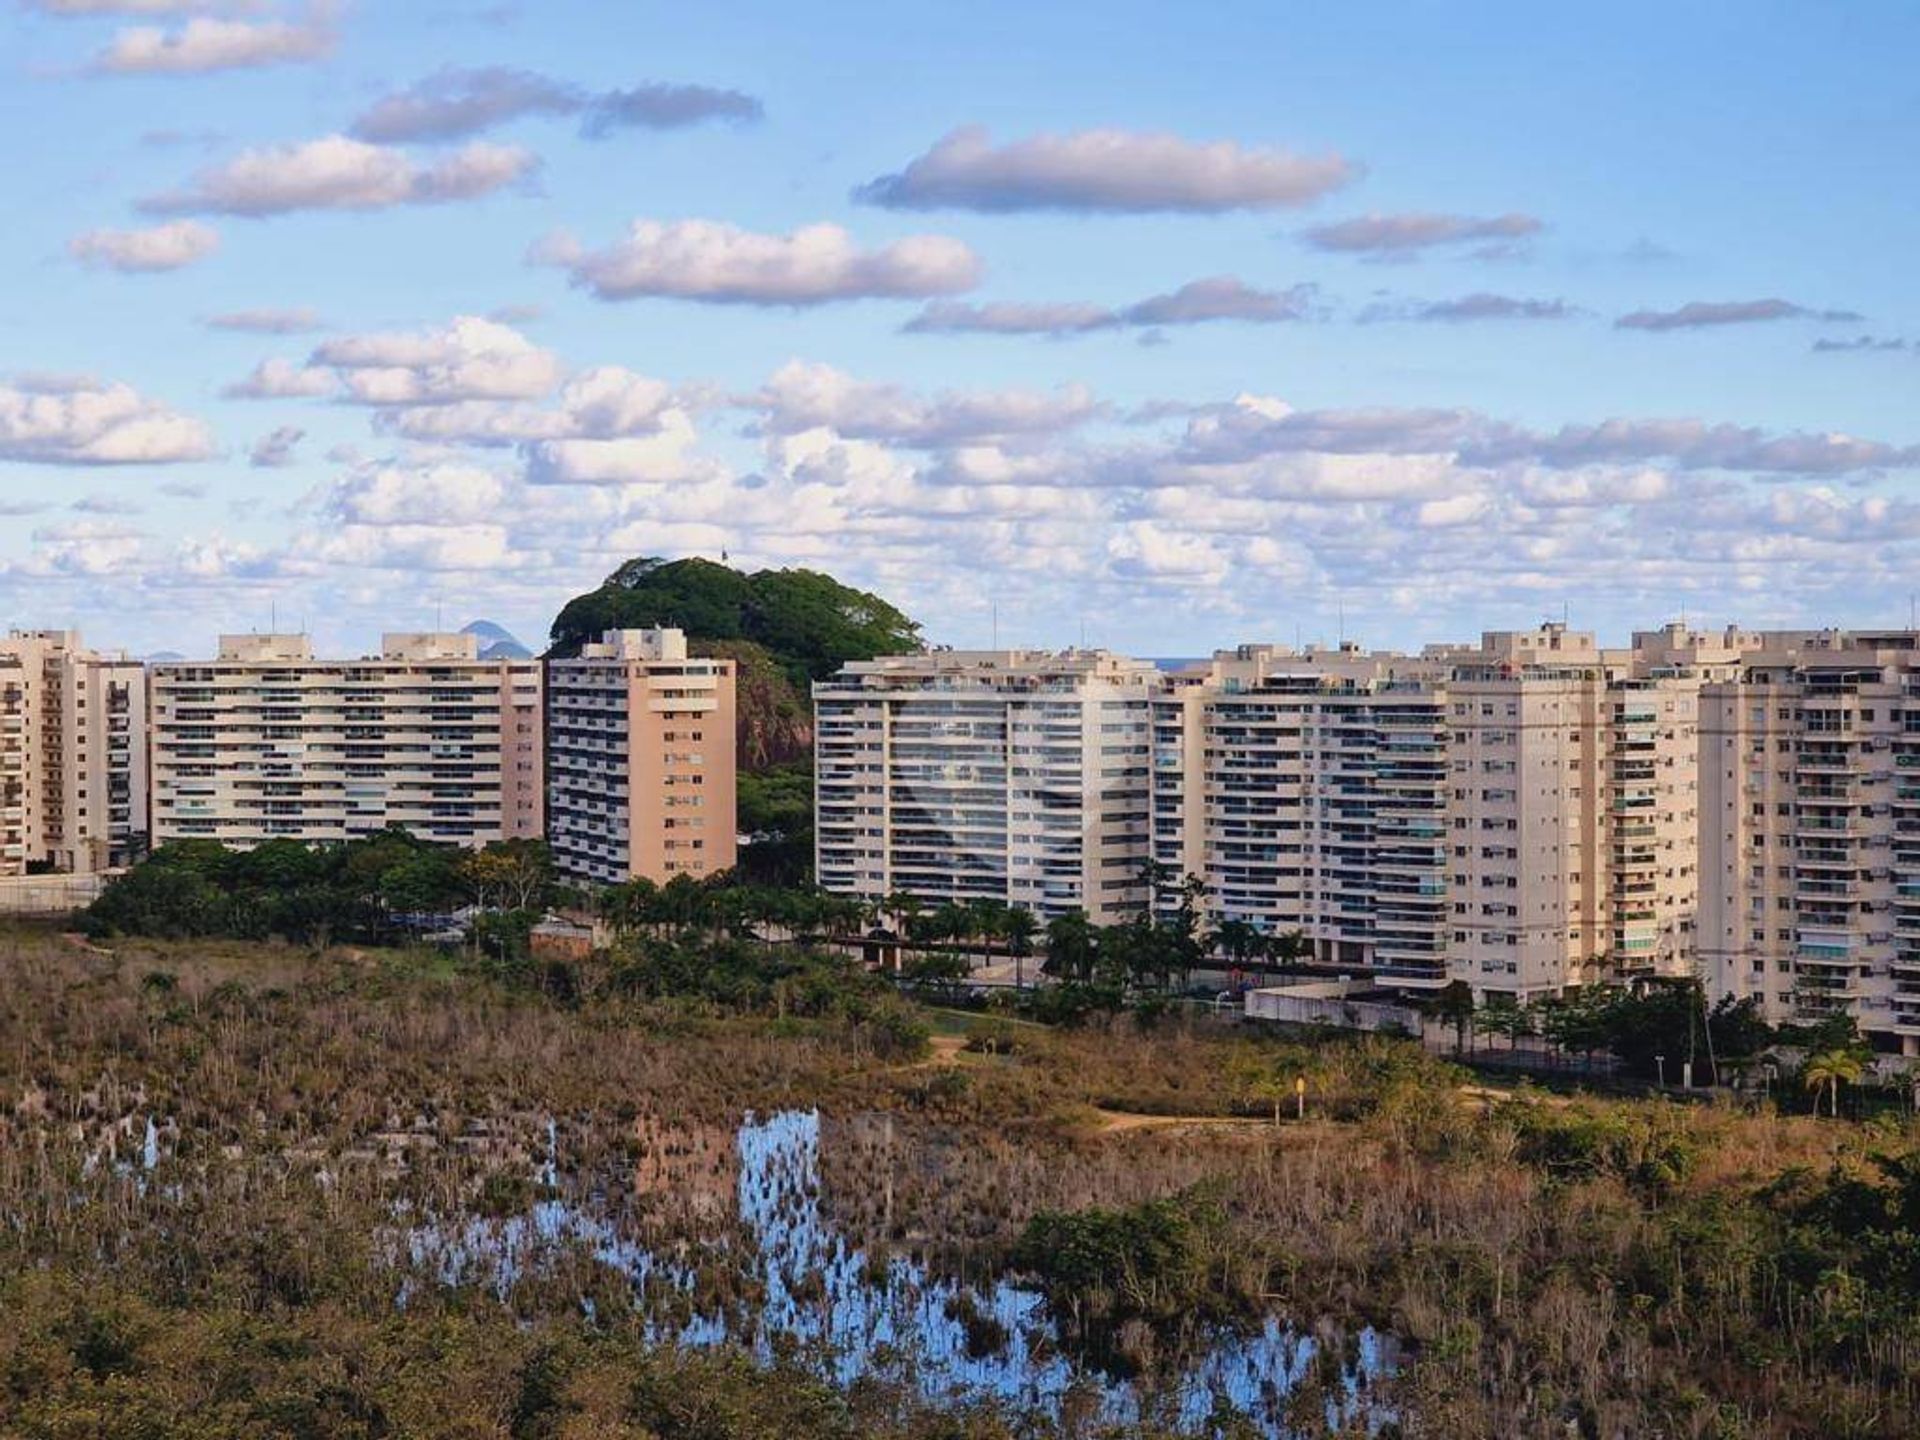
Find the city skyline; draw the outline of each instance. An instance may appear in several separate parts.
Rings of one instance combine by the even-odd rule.
[[[0,14],[0,115],[39,143],[20,158],[0,331],[0,625],[77,627],[106,645],[209,655],[218,633],[302,625],[325,653],[362,653],[385,628],[496,619],[537,647],[560,604],[636,554],[818,567],[903,605],[938,643],[1100,644],[1123,654],[1199,656],[1240,641],[1357,638],[1386,647],[1567,616],[1609,640],[1673,617],[1756,628],[1905,625],[1920,521],[1911,401],[1920,324],[1903,272],[1920,230],[1896,183],[1920,133],[1920,109],[1901,70],[1917,21],[1893,5],[1551,16],[1502,5],[1464,16],[1383,5],[1375,27],[1229,5],[1178,18],[1145,6],[905,15],[840,4],[728,17],[562,4],[417,10],[207,0],[24,0]]]

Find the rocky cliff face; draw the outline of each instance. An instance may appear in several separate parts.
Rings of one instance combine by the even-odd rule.
[[[688,648],[704,657],[733,659],[736,666],[737,737],[738,763],[743,770],[760,771],[810,756],[813,740],[811,697],[797,687],[785,669],[761,646],[751,641],[691,640]]]

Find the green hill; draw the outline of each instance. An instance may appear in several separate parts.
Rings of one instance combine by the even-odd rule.
[[[808,686],[849,661],[918,649],[920,625],[880,597],[849,587],[822,573],[797,569],[745,572],[701,558],[668,561],[648,556],[625,562],[594,590],[567,602],[552,625],[549,656],[565,657],[607,629],[671,626],[685,630],[692,653],[736,661],[739,717],[739,757],[742,771],[762,772],[808,758],[813,740]]]

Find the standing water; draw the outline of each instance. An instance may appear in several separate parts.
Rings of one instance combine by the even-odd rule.
[[[503,1291],[559,1246],[577,1245],[633,1280],[640,1303],[674,1292],[682,1302],[647,1317],[660,1341],[693,1346],[740,1343],[764,1361],[795,1353],[822,1374],[844,1385],[866,1377],[909,1384],[930,1401],[999,1401],[1024,1411],[1056,1418],[1070,1400],[1114,1423],[1147,1419],[1191,1429],[1224,1406],[1247,1416],[1265,1435],[1284,1436],[1288,1399],[1314,1364],[1319,1341],[1271,1319],[1252,1331],[1217,1330],[1191,1355],[1153,1374],[1120,1380],[1071,1359],[1038,1291],[1004,1279],[985,1287],[942,1277],[911,1257],[870,1255],[828,1223],[821,1206],[821,1117],[817,1111],[787,1111],[748,1119],[737,1132],[736,1210],[754,1253],[736,1258],[761,1298],[753,1308],[715,1307],[686,1318],[685,1299],[694,1293],[693,1266],[622,1237],[616,1224],[563,1199],[540,1200],[525,1216],[422,1226],[409,1237],[409,1253],[451,1283],[488,1278]],[[1338,1365],[1339,1382],[1327,1402],[1330,1424],[1359,1419],[1371,1428],[1390,1416],[1371,1390],[1392,1368],[1389,1344],[1370,1328],[1359,1333],[1352,1362]],[[559,1179],[557,1157],[550,1151],[540,1177],[550,1185]]]

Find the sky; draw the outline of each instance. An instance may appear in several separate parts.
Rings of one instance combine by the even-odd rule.
[[[206,655],[221,632],[306,627],[328,651],[363,653],[382,633],[493,618],[537,645],[561,604],[637,555],[819,569],[893,600],[942,644],[1076,644],[1176,656],[1259,639],[1409,646],[1562,617],[1611,641],[1670,619],[1761,627],[1906,624],[1920,584],[1920,323],[1918,10],[1906,3],[1296,4],[657,4],[600,0],[0,0],[0,123],[14,136],[0,269],[0,625],[80,628],[99,645]]]

